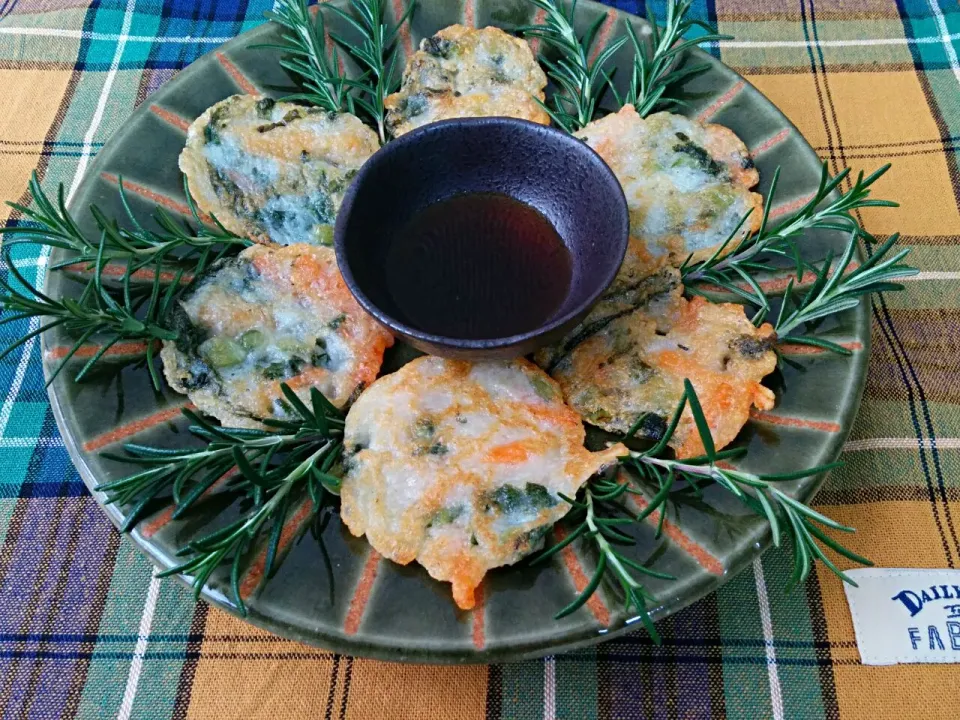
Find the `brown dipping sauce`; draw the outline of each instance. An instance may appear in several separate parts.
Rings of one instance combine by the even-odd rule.
[[[386,251],[387,286],[400,320],[428,333],[463,339],[487,339],[519,334],[536,329],[554,315],[568,295],[572,277],[572,258],[556,228],[537,210],[503,193],[475,193],[456,196],[430,205],[415,215],[393,238]]]

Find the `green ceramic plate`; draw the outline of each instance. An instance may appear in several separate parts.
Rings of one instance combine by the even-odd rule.
[[[320,546],[308,536],[293,546],[276,577],[262,588],[249,576],[249,621],[283,636],[354,655],[422,662],[486,662],[522,659],[589,644],[628,630],[637,618],[621,614],[621,599],[607,587],[590,604],[559,622],[551,619],[591,572],[595,558],[580,550],[558,557],[552,565],[530,567],[523,564],[491,573],[483,586],[483,604],[471,613],[456,610],[447,585],[432,581],[419,566],[402,567],[379,559],[364,540],[351,537],[334,516],[326,532],[326,548],[336,573],[333,586],[328,582]],[[100,152],[75,196],[72,209],[81,215],[94,202],[111,215],[122,216],[115,179],[121,175],[133,193],[133,207],[145,222],[157,201],[177,212],[184,200],[176,158],[184,144],[184,126],[215,102],[238,92],[260,92],[280,97],[293,89],[275,54],[249,46],[276,40],[277,29],[266,24],[239,37],[191,65],[149,98]],[[777,387],[777,409],[748,423],[740,439],[750,447],[743,465],[754,472],[805,468],[835,460],[855,414],[863,386],[869,339],[868,305],[831,320],[828,336],[859,348],[849,357],[806,355],[797,359],[813,371],[789,373]],[[50,389],[54,412],[74,462],[88,487],[129,472],[129,468],[99,457],[98,450],[135,437],[138,442],[168,445],[188,442],[178,409],[186,399],[167,389],[156,394],[141,363],[108,363],[80,385],[63,372]],[[659,552],[655,567],[677,576],[677,581],[649,584],[659,601],[651,615],[661,619],[714,590],[758,556],[771,542],[769,526],[715,489],[699,500],[673,505],[668,513],[666,543],[658,551],[653,528],[641,528],[638,558]],[[692,62],[708,62],[711,69],[685,86],[686,112],[731,127],[755,153],[764,195],[775,168],[781,165],[780,210],[787,212],[816,188],[821,162],[790,122],[744,79],[706,54],[698,53]],[[454,22],[509,27],[529,21],[534,13],[527,0],[422,0],[402,49]],[[175,550],[209,523],[221,523],[235,511],[228,498],[209,500],[186,519],[168,523],[163,512],[148,519],[133,532],[133,539],[160,567],[171,567]],[[600,40],[619,37],[629,22],[644,36],[648,31],[645,21],[585,0],[578,5],[577,24],[583,30],[599,15],[607,14]],[[234,612],[224,573],[218,572],[203,593],[206,600]],[[805,251],[814,259],[841,245],[841,237],[824,234],[805,239]],[[798,481],[792,489],[804,500],[811,498],[822,478]],[[55,296],[68,291],[69,284],[54,273],[46,290]],[[625,46],[615,57],[621,79],[628,77],[629,54]],[[68,340],[52,333],[43,339],[47,352]],[[122,509],[104,506],[113,523],[121,521]],[[389,359],[394,368],[404,359],[402,347]],[[405,0],[392,0],[393,15]]]

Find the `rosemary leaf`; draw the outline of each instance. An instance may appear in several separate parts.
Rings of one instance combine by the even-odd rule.
[[[619,552],[616,545],[632,546],[636,540],[625,530],[628,525],[644,523],[653,513],[659,513],[655,537],[660,537],[670,497],[676,491],[678,479],[683,481],[682,493],[692,489],[698,497],[705,483],[714,482],[769,523],[774,544],[779,547],[782,534],[787,534],[794,549],[795,569],[791,584],[805,582],[816,559],[846,582],[852,582],[827,556],[822,545],[855,562],[869,565],[870,561],[847,549],[824,532],[823,527],[847,533],[853,530],[808,507],[777,487],[778,483],[818,475],[838,467],[839,463],[777,474],[761,475],[718,465],[721,460],[742,455],[742,448],[716,450],[701,406],[691,383],[685,380],[683,395],[666,433],[659,443],[645,451],[631,451],[619,460],[623,469],[615,479],[593,478],[582,488],[576,500],[564,498],[572,505],[567,520],[576,524],[563,539],[540,552],[533,562],[541,562],[576,542],[592,545],[598,556],[595,572],[590,581],[574,600],[557,614],[558,619],[577,610],[598,590],[605,580],[619,588],[625,599],[625,613],[634,607],[656,643],[659,639],[647,609],[655,599],[633,573],[669,580],[674,578],[648,567],[657,554],[641,564]],[[705,451],[704,456],[680,460],[664,456],[682,414],[688,405]],[[632,488],[631,472],[657,484],[658,489],[639,513],[630,516],[622,500]]]
[[[50,269],[77,267],[92,270],[98,261],[127,263],[127,276],[132,277],[138,270],[151,269],[156,275],[167,271],[188,270],[192,273],[201,272],[206,265],[226,254],[236,252],[253,243],[228,231],[213,217],[213,227],[204,224],[191,198],[184,178],[184,192],[195,226],[177,221],[163,208],[156,208],[153,219],[159,230],[149,230],[138,221],[129,203],[122,178],[119,179],[119,195],[130,229],[121,226],[117,220],[109,217],[96,205],[90,206],[90,213],[100,232],[99,240],[90,239],[81,229],[66,207],[63,184],[58,187],[56,203],[46,196],[34,171],[28,189],[32,201],[29,206],[7,203],[23,215],[29,223],[0,228],[5,248],[9,250],[18,245],[40,245],[67,251],[67,257]]]
[[[848,356],[851,351],[830,340],[794,334],[803,327],[812,328],[823,318],[856,307],[866,294],[903,289],[896,281],[917,274],[917,270],[903,263],[910,250],[893,250],[900,236],[896,233],[874,248],[866,262],[851,269],[859,240],[863,239],[869,248],[875,239],[861,227],[853,213],[864,207],[891,207],[896,203],[871,199],[871,187],[890,167],[886,164],[869,175],[859,174],[848,192],[831,197],[849,173],[847,169],[832,177],[825,162],[816,192],[794,216],[772,225],[769,219],[779,177],[779,167],[774,174],[758,232],[733,243],[748,216],[749,211],[730,235],[706,261],[695,265],[685,262],[681,269],[684,283],[692,294],[703,294],[698,285],[714,285],[760,308],[753,317],[754,324],[764,321],[771,306],[770,299],[754,276],[759,272],[774,270],[765,260],[779,257],[792,263],[795,276],[788,283],[773,327],[781,342],[813,346]],[[803,260],[800,245],[804,233],[813,230],[845,231],[850,237],[837,263],[830,254],[818,264]],[[797,284],[807,272],[812,272],[815,278],[797,299]],[[730,254],[722,254],[733,244]]]
[[[622,516],[623,507],[609,499],[623,495],[625,489],[620,490],[619,495],[611,492],[610,486],[625,487],[626,483],[598,480],[583,487],[580,496],[583,500],[571,504],[575,513],[583,510],[583,518],[563,539],[541,551],[531,562],[540,564],[577,540],[593,545],[599,555],[593,577],[574,600],[555,615],[556,620],[569,615],[584,605],[599,588],[605,577],[617,583],[624,598],[624,612],[635,610],[657,644],[660,640],[647,611],[647,603],[655,599],[634,576],[633,572],[664,579],[674,579],[667,575],[650,569],[627,558],[615,549],[616,545],[633,546],[636,539],[616,528],[621,525],[635,524],[636,518]]]
[[[393,27],[384,22],[385,0],[349,0],[349,10],[334,4],[326,4],[323,8],[339,17],[355,30],[361,40],[354,42],[340,34],[331,33],[331,39],[357,62],[364,74],[358,79],[346,81],[348,85],[359,92],[355,102],[362,107],[376,125],[381,144],[385,144],[387,140],[385,121],[386,113],[384,105],[385,98],[399,87],[400,78],[396,70],[398,56],[396,42],[401,27],[412,16],[417,4],[412,1]]]
[[[541,62],[547,69],[549,75],[562,91],[553,95],[552,105],[540,104],[557,125],[571,133],[582,128],[593,119],[609,79],[605,69],[614,53],[626,42],[626,38],[620,38],[609,44],[591,61],[591,50],[605,16],[601,15],[582,36],[578,36],[574,28],[574,20],[577,2],[573,0],[565,10],[557,0],[529,0],[538,8],[545,12],[543,24],[522,26],[516,30],[529,38],[538,38],[561,54],[560,59],[555,61],[541,56]]]
[[[277,50],[287,56],[280,60],[281,66],[298,77],[303,84],[304,92],[289,96],[286,100],[301,100],[331,112],[354,112],[350,81],[341,73],[339,56],[335,48],[328,54],[326,47],[327,36],[323,14],[318,11],[313,18],[305,0],[277,0],[274,10],[264,12],[264,17],[286,29],[281,43],[259,44],[253,48]]]
[[[874,250],[870,258],[861,265],[848,272],[853,259],[860,232],[853,230],[841,260],[831,269],[830,258],[826,259],[817,271],[817,279],[801,300],[797,301],[790,295],[784,297],[782,310],[775,327],[778,336],[786,338],[799,327],[824,317],[856,306],[864,294],[902,289],[891,281],[915,275],[920,271],[901,262],[909,253],[909,249],[902,249],[887,257],[899,238],[899,234],[894,234]],[[836,351],[838,346],[827,341],[812,343],[807,339],[807,344],[817,344],[825,349]],[[790,337],[793,342],[804,342],[804,338]]]
[[[709,65],[703,64],[682,68],[677,67],[686,51],[702,43],[730,39],[730,36],[717,34],[709,25],[687,16],[693,0],[668,0],[664,27],[660,27],[652,11],[652,4],[648,4],[647,16],[650,28],[650,44],[653,52],[649,54],[630,23],[626,23],[628,36],[634,51],[634,58],[630,83],[624,102],[633,105],[641,117],[645,117],[656,109],[667,109],[683,105],[682,101],[667,94],[668,89],[708,69]],[[682,40],[683,36],[696,26],[702,28],[707,33],[689,40]]]
[[[684,283],[690,285],[701,283],[713,284],[739,295],[761,307],[767,302],[759,288],[752,286],[746,291],[741,288],[745,275],[753,277],[759,269],[767,269],[765,265],[756,265],[757,260],[783,258],[793,263],[798,282],[802,279],[804,271],[812,267],[802,259],[798,244],[804,233],[813,230],[841,230],[858,233],[861,237],[872,239],[860,226],[853,213],[862,208],[878,206],[895,207],[895,202],[871,199],[871,186],[891,167],[886,164],[867,177],[860,173],[850,190],[834,198],[830,197],[849,174],[848,168],[830,177],[828,165],[823,162],[819,186],[810,199],[793,215],[770,227],[770,212],[776,198],[780,172],[779,167],[774,173],[766,200],[759,230],[755,233],[743,235],[742,228],[751,212],[746,214],[717,250],[705,262],[694,264],[685,262],[681,268]]]
[[[163,326],[160,310],[160,277],[158,272],[150,288],[133,293],[127,284],[120,296],[103,284],[102,277],[107,261],[106,254],[107,240],[105,232],[101,237],[93,264],[93,275],[85,284],[79,299],[67,298],[53,299],[35,287],[20,273],[10,255],[10,248],[5,246],[1,255],[10,275],[6,279],[0,278],[0,311],[12,314],[2,319],[2,323],[17,319],[46,319],[50,321],[14,341],[0,353],[0,359],[33,337],[59,326],[78,339],[63,358],[59,361],[47,382],[51,383],[83,344],[95,336],[102,339],[101,349],[84,366],[75,378],[81,381],[95,361],[100,359],[111,346],[122,340],[144,341],[149,346],[158,341],[175,339],[177,333]]]
[[[717,465],[717,453],[711,452],[713,444],[706,421],[697,421],[702,412],[693,385],[686,381],[684,394],[679,406],[681,411],[689,404],[701,440],[708,452],[701,458],[679,460],[660,456],[661,450],[634,451],[620,461],[627,467],[645,466],[660,480],[661,488],[638,518],[642,519],[657,508],[664,516],[669,494],[662,489],[673,484],[675,478],[700,488],[703,481],[712,481],[729,492],[747,507],[769,521],[774,542],[778,547],[781,534],[786,532],[794,546],[796,583],[805,581],[812,566],[812,559],[818,559],[845,581],[851,580],[827,559],[817,540],[842,555],[862,564],[871,564],[867,560],[848,550],[824,533],[818,525],[842,532],[853,532],[852,528],[846,527],[805,505],[777,487],[778,483],[819,475],[842,465],[836,463],[785,473],[761,475]]]

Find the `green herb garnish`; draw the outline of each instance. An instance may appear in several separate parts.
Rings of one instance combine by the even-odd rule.
[[[107,502],[131,506],[120,529],[130,530],[155,500],[164,499],[174,504],[174,519],[183,515],[216,483],[230,477],[228,490],[251,504],[236,520],[202,538],[188,542],[178,554],[186,559],[178,565],[157,574],[162,577],[174,574],[193,575],[192,583],[197,597],[212,573],[222,564],[230,564],[233,600],[244,615],[247,611],[240,593],[240,576],[250,553],[262,539],[267,542],[267,559],[263,577],[270,578],[276,570],[281,532],[291,509],[299,502],[310,500],[312,514],[323,506],[325,493],[338,494],[341,480],[330,473],[342,450],[343,415],[317,390],[312,388],[310,408],[286,385],[282,383],[283,401],[291,410],[292,420],[265,420],[268,430],[258,430],[220,427],[189,410],[182,411],[191,422],[190,432],[206,443],[201,449],[167,449],[127,443],[124,455],[104,454],[109,459],[140,465],[143,469],[129,476],[100,485],[95,489],[107,495]]]
[[[577,4],[575,0],[565,9],[555,0],[529,0],[546,14],[542,24],[522,26],[517,30],[528,37],[541,39],[544,43],[558,51],[561,58],[553,60],[541,55],[540,60],[562,92],[554,94],[550,105],[539,103],[557,125],[571,133],[582,128],[593,119],[608,81],[608,76],[604,69],[615,52],[626,42],[626,38],[619,38],[600,51],[594,60],[590,61],[591,51],[605,16],[601,14],[582,36],[578,36],[574,28],[574,18]]]
[[[655,641],[659,639],[648,613],[646,604],[655,600],[635,574],[667,579],[671,578],[625,556],[616,546],[633,546],[637,540],[624,529],[643,522],[653,513],[660,513],[656,535],[660,537],[670,497],[679,480],[699,494],[706,483],[715,483],[769,522],[775,547],[780,547],[782,535],[787,533],[793,546],[795,565],[791,585],[806,581],[815,560],[819,560],[846,582],[853,583],[824,553],[824,546],[858,563],[870,565],[870,561],[854,553],[826,534],[824,528],[848,532],[855,532],[805,505],[778,487],[779,483],[822,474],[837,467],[839,463],[779,474],[755,474],[729,467],[728,462],[745,454],[745,448],[715,449],[707,421],[691,383],[686,379],[682,399],[661,439],[647,451],[631,451],[619,461],[626,471],[613,479],[599,478],[590,481],[581,491],[577,499],[563,498],[573,506],[567,522],[573,521],[573,529],[559,542],[541,553],[535,562],[551,556],[578,539],[591,543],[599,554],[593,577],[574,601],[558,613],[558,618],[573,612],[585,603],[606,577],[610,577],[623,593],[626,612],[635,609]],[[703,456],[679,460],[665,456],[684,410],[688,405],[705,451]],[[640,513],[631,510],[622,502],[629,494],[640,495],[643,488],[641,481],[656,488],[654,493]],[[643,423],[642,416],[627,434],[628,439]]]
[[[855,306],[863,294],[901,288],[890,281],[916,274],[916,270],[899,263],[909,251],[900,251],[887,261],[882,261],[898,237],[894,235],[879,247],[866,267],[844,278],[860,238],[873,241],[853,214],[858,210],[869,207],[896,207],[897,203],[871,198],[871,186],[890,168],[887,164],[866,177],[860,172],[849,191],[832,197],[850,172],[846,169],[832,178],[824,161],[819,186],[814,194],[794,215],[774,224],[770,223],[770,212],[775,200],[780,168],[775,171],[764,207],[759,230],[753,234],[741,232],[751,213],[746,214],[727,238],[708,259],[700,263],[691,263],[689,258],[680,268],[687,291],[703,294],[697,285],[707,284],[719,287],[758,307],[753,319],[757,325],[766,318],[771,306],[769,299],[755,277],[761,273],[774,273],[782,270],[771,261],[779,259],[791,262],[797,281],[802,279],[805,271],[815,271],[819,285],[827,291],[827,296],[806,295],[801,306],[816,301],[815,307],[808,307],[799,314],[781,315],[776,328],[779,334],[786,335],[802,323]],[[819,268],[803,259],[799,242],[804,233],[813,230],[832,230],[848,232],[851,236],[843,255],[843,268],[838,272],[831,272],[832,255]],[[791,282],[787,292],[788,299],[794,287]]]

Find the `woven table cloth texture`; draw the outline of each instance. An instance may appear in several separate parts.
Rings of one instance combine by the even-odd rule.
[[[342,656],[279,639],[193,599],[181,583],[153,580],[149,561],[114,530],[75,472],[53,419],[42,382],[37,341],[0,362],[0,718],[263,718],[418,719],[422,720],[648,718],[960,718],[960,665],[861,666],[841,581],[821,569],[791,595],[784,592],[792,568],[788,552],[771,551],[716,593],[659,625],[664,644],[656,648],[645,634],[629,635],[590,649],[519,664],[463,667],[396,665]],[[710,49],[754,84],[795,123],[833,172],[868,170],[890,161],[894,167],[876,186],[876,196],[899,201],[900,208],[863,211],[865,227],[881,238],[899,230],[920,273],[900,292],[877,298],[873,307],[873,342],[865,399],[842,458],[847,465],[833,474],[816,499],[816,508],[859,531],[845,542],[883,567],[959,567],[960,551],[960,6],[953,0],[696,0],[692,12],[735,38]],[[271,0],[230,3],[211,0],[0,0],[0,199],[27,202],[26,183],[35,168],[49,193],[61,182],[71,194],[97,152],[141,102],[188,63],[263,21]],[[0,347],[28,332],[22,323],[0,327]],[[42,280],[43,264],[26,257],[21,267],[28,278]],[[643,2],[618,0],[608,3],[631,12],[644,12]],[[3,207],[0,222],[17,223],[20,214]],[[653,8],[663,18],[663,0]]]

